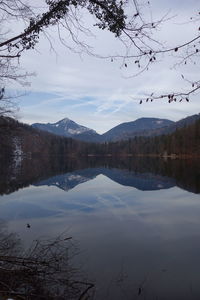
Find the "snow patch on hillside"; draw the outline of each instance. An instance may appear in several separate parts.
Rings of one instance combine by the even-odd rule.
[[[22,156],[23,154],[21,147],[21,143],[19,138],[18,137],[14,137],[16,138],[13,138],[14,150],[14,154],[13,152],[14,156]]]
[[[89,131],[88,129],[83,127],[80,127],[76,129],[67,129],[66,131],[71,134],[74,135],[83,133]]]
[[[21,142],[19,138],[18,137],[14,137],[16,138],[13,138],[14,151],[13,152],[14,159],[13,160],[14,163],[16,168],[20,166],[22,161],[23,151],[22,152]]]

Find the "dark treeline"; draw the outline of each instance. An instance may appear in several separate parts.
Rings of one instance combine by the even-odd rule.
[[[75,155],[80,154],[82,150],[85,146],[85,143],[69,138],[59,136],[43,131],[38,130],[26,124],[21,123],[11,118],[6,117],[0,117],[0,157],[9,159],[13,156],[18,156],[22,155],[28,157],[34,157],[38,155],[49,156],[60,155],[64,156],[65,155],[71,156]]]
[[[176,155],[180,157],[189,156],[200,157],[200,119],[191,125],[186,126],[182,128],[176,129],[176,131],[170,134],[164,135],[159,136],[149,137],[142,136],[127,140],[107,143],[101,144],[90,144],[84,149],[86,154],[103,155],[119,156],[136,155],[169,156]]]
[[[6,118],[0,117],[0,156],[8,158],[14,156],[12,155],[18,156],[22,154],[29,157],[34,157],[38,155],[50,156],[54,156],[58,155],[72,157],[88,156],[92,155],[97,156],[116,156],[139,155],[172,156],[170,155],[185,156],[189,156],[200,157],[200,119],[193,124],[177,130],[171,134],[152,137],[137,137],[124,141],[100,143],[89,143],[83,142],[69,138],[59,136],[46,132],[35,129],[28,125],[20,123],[10,118]]]

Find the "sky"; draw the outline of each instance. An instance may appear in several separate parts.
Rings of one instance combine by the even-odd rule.
[[[74,53],[61,43],[56,28],[51,28],[48,32],[53,48],[46,37],[41,37],[35,50],[28,51],[21,56],[20,68],[36,75],[29,77],[30,87],[14,86],[9,87],[23,95],[17,99],[20,109],[17,115],[20,121],[30,124],[37,122],[44,123],[53,123],[66,117],[80,124],[95,130],[99,133],[103,133],[120,123],[132,121],[142,117],[154,117],[171,119],[175,121],[190,115],[200,112],[200,95],[194,95],[189,102],[175,103],[170,104],[166,101],[159,100],[149,103],[139,104],[140,99],[153,92],[157,94],[172,91],[182,90],[188,86],[187,82],[182,79],[181,74],[190,80],[198,80],[198,65],[192,62],[182,66],[176,66],[177,58],[173,55],[160,57],[149,69],[136,76],[138,69],[133,60],[127,61],[127,68],[121,59],[116,59],[112,62],[110,58],[100,58],[84,53],[80,54]],[[194,0],[173,0],[166,1],[152,0],[148,9],[144,7],[144,18],[160,19],[167,14],[167,19],[155,34],[156,39],[169,45],[174,46],[195,36],[198,26],[197,22],[191,22],[190,17],[198,14],[198,1]],[[94,53],[106,56],[124,53],[124,46],[110,32],[104,31],[92,26],[93,18],[83,11],[83,19],[84,25],[92,30],[93,36],[80,35],[81,40],[90,44]],[[67,32],[61,31],[62,36],[71,46]],[[129,14],[133,13],[130,9]]]

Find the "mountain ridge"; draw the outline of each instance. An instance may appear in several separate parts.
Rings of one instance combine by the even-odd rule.
[[[87,127],[81,125],[67,118],[65,118],[55,123],[35,123],[30,126],[35,128],[62,136],[69,137],[82,141],[89,142],[103,143],[104,142],[113,142],[123,140],[127,140],[133,138],[137,136],[155,136],[164,134],[168,134],[173,132],[177,129],[191,124],[200,118],[200,114],[194,114],[196,115],[189,116],[175,122],[168,119],[153,118],[149,117],[145,117],[139,118],[133,121],[127,122],[122,123],[112,128],[106,132],[101,135],[94,130]]]
[[[125,122],[118,125],[108,131],[102,135],[104,140],[108,142],[111,141],[115,141],[127,139],[140,135],[146,135],[145,132],[148,131],[168,126],[175,122],[172,121],[167,119],[153,118],[144,117],[142,118],[136,119],[135,121]]]
[[[85,141],[97,142],[100,136],[96,131],[85,126],[78,124],[72,120],[69,119],[69,118],[65,118],[61,120],[54,123],[35,123],[31,125],[34,128],[52,133],[60,136],[69,137],[73,138],[78,140]]]

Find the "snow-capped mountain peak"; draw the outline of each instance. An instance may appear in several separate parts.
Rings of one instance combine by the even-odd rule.
[[[63,129],[66,134],[71,135],[75,135],[90,131],[93,130],[78,124],[71,120],[67,118],[66,118],[59,121],[54,124],[51,124],[52,126],[56,126],[58,128]]]
[[[74,122],[68,118],[65,118],[55,123],[56,124],[65,124],[69,122]]]
[[[36,123],[32,125],[33,127],[38,128],[42,130],[45,130],[52,133],[68,137],[75,137],[76,135],[85,134],[95,134],[97,133],[93,130],[84,126],[80,125],[73,121],[68,118],[65,118],[55,123],[41,124],[43,123]]]

